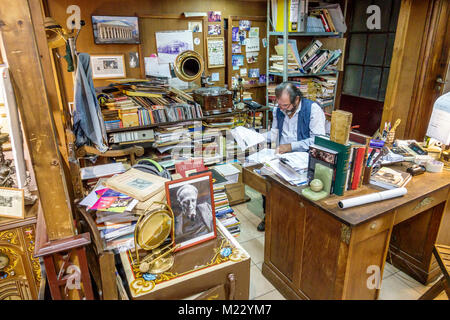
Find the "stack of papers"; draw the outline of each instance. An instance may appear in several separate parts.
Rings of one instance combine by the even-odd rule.
[[[279,156],[279,157],[283,162],[285,164],[292,168],[297,172],[301,174],[306,172],[308,168],[309,154],[308,152],[290,152],[292,153],[287,153],[280,155]]]
[[[297,186],[302,185],[307,183],[307,172],[300,174],[293,169],[286,165],[281,162],[280,159],[274,159],[269,161],[265,162],[265,168],[268,169],[278,176],[286,181],[291,184]]]
[[[230,163],[227,164],[222,165],[218,165],[213,168],[224,177],[228,181],[224,184],[237,183],[238,181],[240,171],[234,166]]]
[[[123,164],[124,163],[118,162],[117,163],[113,163],[93,166],[81,168],[80,171],[81,179],[84,180],[102,177],[109,176],[120,173],[124,172],[126,169]]]
[[[275,149],[270,149],[264,148],[264,149],[252,154],[248,156],[247,160],[250,162],[259,163],[263,163],[270,160],[274,159],[276,157],[275,153]]]
[[[266,140],[265,136],[253,130],[251,130],[242,126],[240,126],[235,128],[230,131],[236,141],[236,142],[241,150],[245,150],[249,148],[265,141],[267,141]]]

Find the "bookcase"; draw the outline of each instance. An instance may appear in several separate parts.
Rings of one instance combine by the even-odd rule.
[[[327,117],[327,133],[329,130],[329,126],[330,114],[335,108],[336,95],[338,86],[339,73],[343,71],[343,65],[346,39],[343,36],[344,32],[308,32],[306,16],[303,29],[300,25],[302,19],[299,14],[297,30],[301,30],[301,32],[291,31],[293,27],[289,25],[292,10],[291,6],[294,1],[290,0],[272,0],[267,2],[267,39],[269,46],[266,58],[267,70],[266,89],[267,87],[266,102],[267,107],[273,108],[273,87],[269,84],[275,84],[286,81],[291,81],[296,82],[301,85],[314,79],[325,79],[320,77],[334,78],[334,87],[332,97],[332,101],[316,101],[323,109]],[[315,73],[289,72],[288,63],[288,59],[290,48],[289,41],[294,39],[299,52],[308,46],[313,40],[318,39],[323,44],[323,48],[330,50],[341,50],[342,53],[336,66],[336,70],[325,70]],[[283,48],[282,57],[283,69],[279,72],[274,72],[270,67],[270,57],[274,50],[276,39],[282,37]],[[280,22],[276,23],[273,20],[274,3],[279,4],[279,9],[284,10],[282,17],[288,17],[283,19],[284,24],[283,31],[279,31]],[[304,3],[308,6],[308,0],[298,0],[299,7]],[[308,8],[306,8],[306,14],[308,14]]]

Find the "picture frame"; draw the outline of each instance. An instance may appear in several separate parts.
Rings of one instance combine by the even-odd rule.
[[[124,54],[118,54],[114,55],[90,55],[91,63],[92,75],[93,79],[105,79],[126,78],[126,74],[125,61]]]
[[[175,218],[173,239],[176,245],[181,245],[176,251],[182,250],[203,242],[216,238],[217,234],[216,228],[214,198],[213,194],[212,173],[206,172],[201,174],[195,175],[177,180],[169,181],[165,183],[167,203],[172,209]]]
[[[92,15],[91,17],[93,34],[95,44],[140,44],[139,25],[137,16],[108,16]]]
[[[24,191],[23,189],[0,187],[0,217],[10,218],[15,219],[25,219]]]

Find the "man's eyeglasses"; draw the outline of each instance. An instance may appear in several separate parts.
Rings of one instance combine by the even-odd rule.
[[[283,108],[283,109],[287,108],[293,104],[277,104],[277,106]]]

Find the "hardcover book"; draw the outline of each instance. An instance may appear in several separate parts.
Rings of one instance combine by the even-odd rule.
[[[324,166],[333,170],[331,187],[330,192],[333,192],[333,185],[335,180],[338,156],[338,152],[318,145],[312,144],[309,149],[308,172],[307,171],[308,182],[312,181],[315,177],[315,173],[316,165],[320,164]]]
[[[147,199],[160,192],[165,189],[165,182],[170,180],[165,178],[145,172],[132,168],[131,169],[121,174],[112,177],[105,181],[105,185],[112,189],[123,193],[140,201],[146,201]]]
[[[350,144],[345,145],[337,143],[333,141],[329,140],[329,138],[322,136],[316,136],[314,142],[316,144],[333,150],[338,152],[337,161],[336,173],[334,186],[333,193],[339,195],[343,195],[345,190],[345,184],[348,170],[350,149]]]

